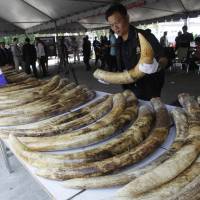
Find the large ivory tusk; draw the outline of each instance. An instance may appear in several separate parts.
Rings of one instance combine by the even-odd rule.
[[[102,70],[98,69],[93,73],[94,77],[105,82],[113,84],[126,84],[135,82],[137,80],[145,75],[143,72],[139,71],[139,64],[140,64],[144,63],[149,64],[153,63],[154,52],[150,44],[144,37],[142,34],[138,33],[140,45],[141,47],[141,53],[140,58],[138,62],[138,64],[128,71],[120,72],[109,72]]]

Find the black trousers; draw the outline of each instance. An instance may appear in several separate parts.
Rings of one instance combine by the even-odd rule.
[[[43,76],[46,76],[47,74],[46,60],[46,57],[45,56],[41,56],[43,57],[39,58],[39,64],[42,69],[43,73]]]
[[[25,73],[30,74],[31,74],[31,67],[32,65],[32,69],[35,77],[38,77],[38,75],[35,61],[25,61]]]
[[[100,52],[99,51],[95,51],[95,67],[97,65],[98,61],[99,59],[100,61]]]
[[[83,59],[86,66],[86,70],[90,70],[91,68],[89,61],[90,59],[90,55],[84,55],[84,59]]]

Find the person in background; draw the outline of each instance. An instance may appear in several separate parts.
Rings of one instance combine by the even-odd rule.
[[[167,31],[164,31],[163,35],[160,39],[160,43],[162,47],[168,47],[169,45],[169,43],[167,37]]]
[[[181,30],[180,32],[179,30],[178,34],[175,39],[175,50],[177,50],[180,46],[180,37],[182,34]]]
[[[117,70],[120,71],[129,70],[136,66],[139,60],[140,56],[140,51],[141,51],[139,42],[138,33],[141,33],[148,41],[151,45],[154,51],[154,59],[152,64],[148,64],[144,63],[139,65],[139,70],[145,74],[145,76],[134,83],[130,84],[126,84],[122,85],[123,89],[129,89],[133,91],[138,98],[145,100],[149,100],[154,97],[159,97],[161,94],[161,90],[163,86],[164,82],[164,69],[168,62],[167,58],[165,57],[164,50],[157,40],[154,35],[149,33],[144,30],[138,29],[133,26],[129,24],[129,17],[126,8],[121,4],[112,4],[106,12],[106,19],[110,25],[112,30],[118,35],[117,44],[117,58],[118,66]]]
[[[64,44],[66,48],[65,49],[66,63],[69,64],[69,52],[70,44],[68,39],[66,39],[68,38],[64,39]]]
[[[109,61],[110,47],[110,43],[107,37],[108,36],[102,36],[101,39],[101,68],[103,69],[107,67]]]
[[[6,61],[5,61],[6,59],[5,59],[5,54],[4,54],[4,51],[1,49],[1,47],[0,47],[0,67],[2,67],[6,65]],[[1,43],[0,43],[1,44]],[[0,46],[1,46],[1,45]]]
[[[86,66],[86,70],[91,70],[91,67],[89,62],[91,53],[91,43],[88,38],[88,36],[85,36],[83,39],[83,48],[82,46],[83,52],[83,59]]]
[[[102,34],[100,37],[100,59],[101,63],[100,68],[103,69],[104,69],[105,65],[104,50],[104,37]]]
[[[72,37],[71,40],[71,46],[74,56],[74,62],[75,64],[77,60],[79,64],[80,62],[79,49],[79,45],[77,39],[76,41],[76,37]]]
[[[15,68],[17,72],[19,72],[19,68],[20,66],[23,67],[22,64],[22,51],[19,45],[18,44],[18,38],[15,37],[13,40],[13,45],[11,46],[11,50],[13,57]]]
[[[2,63],[3,65],[7,65],[9,66],[13,64],[12,52],[8,49],[6,47],[5,42],[1,42],[0,44],[0,48],[1,52],[0,51],[1,55]]]
[[[35,77],[39,77],[38,76],[36,65],[36,62],[37,58],[36,49],[34,45],[30,44],[30,39],[27,37],[25,40],[25,42],[22,48],[22,57],[25,64],[24,68],[26,73],[29,74],[31,74],[31,67],[32,65],[33,72]]]
[[[110,44],[110,55],[108,61],[109,70],[111,71],[115,71],[116,65],[117,65],[116,56],[117,55],[116,42],[117,40],[113,30],[111,28],[110,30],[109,38]]]
[[[194,39],[192,34],[188,32],[187,33],[188,27],[186,25],[182,27],[183,35],[182,33],[179,37],[179,47],[185,47],[189,48],[190,46],[190,41],[191,43]]]
[[[189,64],[190,68],[194,70],[199,68],[197,64],[200,64],[200,37],[196,37],[195,39],[195,43],[196,45],[195,49],[191,54],[190,58],[189,59]]]
[[[95,67],[97,65],[99,58],[100,60],[101,48],[101,44],[97,39],[97,37],[95,37],[95,40],[93,42],[93,47],[95,55]]]
[[[36,50],[38,62],[40,67],[41,67],[43,74],[43,76],[47,76],[47,71],[46,60],[45,45],[39,38],[36,38]]]
[[[200,36],[195,38],[196,49],[193,55],[193,59],[200,62]]]
[[[66,75],[68,72],[67,66],[68,62],[68,50],[67,46],[65,42],[65,38],[63,35],[60,40],[58,51],[60,60],[59,69],[60,71],[61,67]]]
[[[190,63],[189,62],[191,55],[192,52],[190,48],[190,44],[194,39],[193,40],[193,35],[191,33],[187,32],[188,28],[186,25],[182,27],[183,32],[184,33],[180,35],[178,41],[177,55],[178,59],[182,62],[182,61],[186,63]],[[183,66],[186,68],[186,65]]]

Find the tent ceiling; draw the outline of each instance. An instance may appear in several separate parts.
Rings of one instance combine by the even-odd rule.
[[[41,10],[41,11],[45,13],[49,16],[51,16],[51,18],[56,19],[69,15],[77,13],[82,12],[96,8],[99,6],[105,5],[105,0],[103,4],[102,2],[104,1],[94,1],[96,2],[91,1],[91,2],[86,1],[82,1],[64,0],[42,0],[38,1],[32,0],[26,0],[26,2]]]
[[[11,23],[8,22],[3,19],[0,18],[0,27],[3,27],[3,31],[0,30],[0,36],[8,35],[13,34],[19,34],[24,33],[24,30],[16,26]]]
[[[188,11],[189,12],[196,10],[200,11],[200,1],[198,0],[181,0],[183,1],[177,0],[148,0],[144,1],[137,1],[138,3],[138,7],[136,3],[134,8],[134,6],[132,6],[128,11],[131,23],[141,23],[155,21],[160,19],[165,20],[167,15],[168,16],[172,19],[179,19],[184,15],[186,15]],[[79,21],[79,22],[83,24],[87,29],[94,29],[99,27],[103,27],[107,26],[107,24],[103,16],[97,16],[95,17],[84,18]],[[129,7],[130,1],[126,3],[123,3],[128,7]],[[139,4],[139,2],[143,2],[143,5]],[[192,8],[192,4],[196,8],[194,9]]]
[[[187,11],[193,11],[200,10],[200,1],[198,0],[182,0],[183,4]]]
[[[89,10],[92,10],[108,4],[109,3],[113,2],[113,0],[0,0],[0,17],[5,20],[25,30],[26,30],[34,26],[42,24],[43,28],[47,30],[51,29],[55,29],[55,24],[53,20],[63,18],[61,17],[71,16],[78,13],[83,13]],[[44,22],[47,22],[51,25],[44,25],[43,27]],[[1,25],[0,31],[4,31],[4,29]],[[79,21],[72,21],[77,23]],[[38,31],[42,29],[36,29]],[[74,26],[73,29],[74,31]]]
[[[12,33],[18,26],[20,31],[22,29],[27,31],[27,33],[34,32],[49,32],[56,31],[55,24],[56,23],[58,31],[66,31],[71,32],[88,29],[93,29],[107,26],[104,16],[105,11],[111,2],[117,1],[122,3],[127,6],[131,22],[143,22],[151,20],[164,19],[165,16],[176,18],[185,15],[200,11],[200,0],[122,0],[58,0],[0,0],[0,18],[2,18],[3,22],[0,21],[1,24],[0,29],[0,33],[9,31],[8,24]],[[11,26],[12,24],[16,26]]]
[[[132,22],[134,22],[146,20],[151,18],[152,19],[161,17],[175,14],[176,13],[180,13],[184,11],[183,9],[178,2],[179,1],[156,1],[152,4],[147,2],[143,7],[133,9],[135,8],[129,10],[130,20]]]
[[[49,18],[30,6],[23,1],[19,0],[1,0],[0,3],[0,17],[12,23],[21,28],[26,29],[32,26],[43,23],[44,22],[49,20]]]

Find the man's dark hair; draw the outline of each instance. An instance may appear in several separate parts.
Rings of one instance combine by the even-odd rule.
[[[26,39],[25,37],[25,42],[30,43],[30,39],[27,37]]]
[[[186,30],[186,32],[188,28],[185,24],[182,28],[182,30]]]
[[[149,33],[153,32],[150,30],[152,29],[147,28],[145,31]]]
[[[126,17],[127,15],[127,10],[125,6],[121,4],[119,4],[115,3],[117,4],[112,4],[107,10],[105,14],[105,17],[108,22],[108,17],[109,17],[115,13],[116,12],[120,13],[122,16]]]

